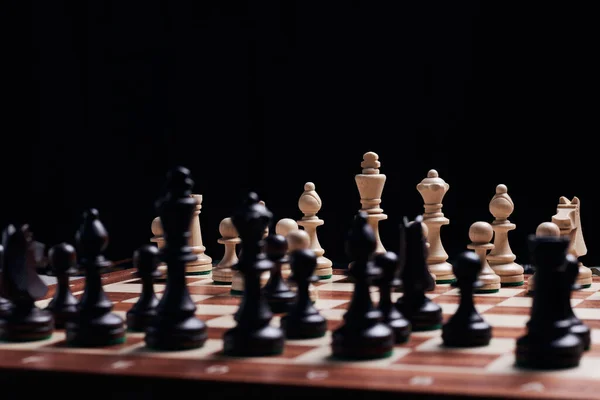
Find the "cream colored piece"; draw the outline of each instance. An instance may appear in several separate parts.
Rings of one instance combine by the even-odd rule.
[[[494,231],[490,223],[479,221],[471,224],[469,231],[469,237],[472,242],[468,245],[468,249],[472,249],[481,258],[482,267],[478,278],[483,284],[481,287],[476,289],[476,293],[493,293],[498,292],[501,286],[501,282],[500,277],[496,274],[487,261],[486,255],[488,251],[494,248],[494,246],[491,242],[494,234]]]
[[[536,237],[540,237],[553,236],[557,237],[560,236],[560,230],[558,226],[553,222],[544,222],[539,224],[537,228],[535,233]],[[528,291],[533,292],[534,290],[535,283],[534,281],[535,273],[529,277],[528,282]]]
[[[557,213],[552,218],[552,222],[556,223],[560,230],[561,236],[570,236],[570,242],[569,253],[579,258],[587,254],[587,248],[583,236],[580,215],[580,200],[575,196],[572,201],[562,195],[557,206]],[[579,260],[579,269],[576,284],[584,288],[590,287],[592,282],[592,271]]]
[[[277,222],[275,229],[277,234],[282,236],[286,238],[291,231],[299,229],[298,223],[294,220],[290,218],[283,218]],[[288,262],[281,264],[281,274],[283,278],[287,280],[291,272],[290,266]],[[289,256],[289,247],[287,253]]]
[[[361,163],[362,173],[355,176],[355,180],[360,196],[360,200],[362,207],[360,210],[367,213],[367,221],[372,228],[375,235],[376,243],[375,254],[385,253],[385,249],[381,241],[379,231],[379,222],[388,218],[380,206],[382,194],[386,180],[386,175],[380,173],[380,163],[378,155],[373,152],[368,152],[363,155],[363,160]]]
[[[424,201],[424,208],[423,221],[428,227],[428,241],[430,244],[430,248],[427,260],[429,269],[436,277],[436,283],[453,283],[456,279],[452,270],[452,265],[447,262],[448,256],[444,248],[441,238],[441,227],[450,223],[449,219],[445,217],[442,211],[443,206],[442,201],[450,186],[438,174],[437,170],[431,169],[423,180],[417,185],[417,189],[421,195]]]
[[[310,238],[306,231],[299,229],[290,231],[286,237],[288,244],[288,251],[290,254],[295,250],[310,249]],[[309,291],[309,296],[312,301],[316,302],[318,298],[318,291],[315,285],[314,286],[311,282],[308,289]],[[294,282],[290,282],[289,286],[293,291],[297,290],[297,287]]]
[[[186,265],[186,274],[195,275],[208,275],[212,270],[212,258],[205,253],[206,248],[203,244],[200,221],[200,214],[202,206],[203,196],[198,194],[193,194],[192,197],[196,200],[196,204],[190,229],[190,238],[189,243],[193,254],[197,257],[195,261],[188,262]]]
[[[222,220],[219,226],[219,230],[221,237],[218,241],[218,243],[224,245],[224,254],[221,260],[214,268],[212,274],[213,282],[217,284],[231,284],[233,279],[234,272],[232,268],[239,260],[237,254],[237,246],[241,241],[238,235],[238,233],[230,217],[227,217]]]
[[[325,222],[316,216],[322,206],[322,202],[319,196],[315,190],[315,185],[311,181],[304,184],[304,191],[299,199],[298,204],[300,211],[304,214],[301,220],[297,221],[298,225],[303,227],[308,234],[310,239],[310,248],[314,251],[317,258],[317,265],[315,270],[315,274],[320,280],[331,279],[333,272],[332,265],[332,261],[324,256],[325,251],[321,246],[317,234],[317,228]]]
[[[165,244],[163,228],[159,217],[157,217],[152,220],[151,229],[153,236],[150,241],[156,244],[159,251],[163,249]],[[158,270],[161,274],[158,279],[165,279],[167,274],[167,268],[166,263],[162,262],[159,263]]]
[[[514,209],[514,204],[511,198],[507,192],[507,185],[501,184],[496,186],[496,192],[489,204],[489,210],[494,218],[492,225],[494,232],[494,247],[487,256],[487,260],[490,266],[501,279],[501,286],[520,286],[524,284],[524,270],[522,266],[514,262],[516,258],[511,249],[508,237],[508,232],[512,230],[516,229],[516,225],[508,220]]]

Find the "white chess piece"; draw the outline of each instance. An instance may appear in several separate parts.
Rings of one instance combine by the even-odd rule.
[[[219,230],[221,237],[217,242],[225,246],[223,257],[218,264],[214,267],[212,275],[213,282],[216,284],[231,284],[232,282],[234,272],[232,268],[238,261],[237,251],[237,246],[241,241],[231,218],[227,217],[222,220],[219,226]]]
[[[151,231],[153,236],[150,240],[157,245],[159,251],[163,249],[165,244],[164,233],[160,219],[160,216],[153,219],[151,226]],[[167,267],[165,262],[162,261],[159,263],[158,270],[160,273],[160,279],[166,279],[167,271]]]
[[[486,255],[488,251],[494,248],[494,246],[491,242],[494,232],[492,226],[488,223],[483,221],[479,221],[471,224],[469,231],[469,237],[471,241],[467,248],[474,250],[476,254],[480,257],[482,264],[482,268],[477,279],[482,282],[482,286],[475,290],[476,293],[493,293],[498,292],[501,286],[500,278],[489,265]]]
[[[197,257],[195,261],[188,262],[186,265],[186,274],[195,275],[208,275],[212,270],[212,258],[205,253],[206,248],[203,244],[200,221],[200,214],[202,206],[203,196],[198,194],[193,194],[192,197],[196,200],[196,204],[190,228],[190,236],[189,243],[193,254]]]
[[[538,237],[553,236],[557,237],[560,236],[560,230],[558,226],[553,222],[543,222],[537,226],[535,236]],[[527,287],[528,292],[533,292],[535,287],[535,272],[528,280]]]
[[[298,223],[294,220],[290,218],[283,218],[277,222],[275,229],[276,230],[276,234],[281,235],[287,239],[288,234],[292,231],[299,229]],[[281,273],[283,278],[287,280],[291,272],[290,266],[287,262],[282,264],[281,269]],[[289,247],[287,252],[289,255]]]

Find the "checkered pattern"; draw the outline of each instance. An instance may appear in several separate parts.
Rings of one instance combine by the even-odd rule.
[[[493,338],[489,346],[477,348],[457,349],[448,349],[441,347],[441,331],[413,332],[408,343],[396,346],[391,357],[382,360],[347,362],[343,364],[355,364],[365,368],[380,368],[415,371],[423,374],[441,372],[472,374],[523,374],[522,370],[514,368],[515,339],[524,334],[532,300],[524,287],[502,288],[497,294],[475,294],[476,308],[493,328]],[[209,327],[209,338],[203,348],[178,352],[146,352],[142,333],[128,333],[126,343],[109,348],[95,349],[76,349],[64,347],[64,332],[57,332],[47,341],[34,343],[0,344],[0,348],[58,351],[110,354],[134,354],[161,357],[218,359],[223,346],[222,337],[224,332],[235,325],[233,317],[241,299],[230,295],[228,286],[213,285],[210,275],[187,278],[190,293],[197,306],[197,314]],[[246,361],[252,363],[325,365],[337,362],[330,359],[331,331],[339,327],[353,291],[353,284],[337,271],[331,279],[316,283],[319,293],[316,306],[328,320],[329,331],[325,337],[307,340],[288,340],[283,354],[279,356],[253,358]],[[562,377],[576,377],[580,379],[600,379],[600,277],[595,277],[591,287],[573,293],[571,301],[575,312],[592,330],[592,347],[583,357],[580,367],[564,371],[547,372]],[[127,310],[137,301],[141,288],[140,280],[132,279],[127,281],[106,285],[105,291],[114,304],[114,311],[124,317]],[[441,306],[445,321],[456,311],[460,297],[459,290],[448,285],[440,285],[426,295]],[[155,289],[159,297],[165,288],[164,283],[156,283]],[[375,303],[380,299],[377,289],[372,288],[372,298]],[[278,325],[280,316],[274,316],[272,323]],[[403,293],[393,293],[393,301],[400,297]],[[42,300],[37,305],[44,307],[49,300]]]

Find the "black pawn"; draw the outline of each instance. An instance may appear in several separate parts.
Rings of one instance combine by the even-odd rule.
[[[77,313],[77,306],[78,302],[72,293],[69,284],[69,277],[77,274],[77,259],[75,247],[67,243],[61,243],[52,247],[49,251],[49,265],[57,280],[56,289],[52,299],[46,308],[54,315],[56,329],[63,329],[67,321],[73,320]]]
[[[565,312],[571,322],[571,326],[570,331],[578,336],[582,340],[584,348],[586,351],[590,349],[591,341],[591,333],[589,327],[580,320],[575,314],[571,305],[571,296],[572,290],[580,290],[580,285],[576,283],[576,282],[579,271],[579,263],[576,257],[568,253],[567,258],[567,263],[565,271],[565,279],[562,281],[565,286],[560,293],[564,295],[563,303],[565,308]]]
[[[85,347],[95,347],[113,345],[125,342],[125,324],[123,318],[112,312],[113,306],[112,301],[108,298],[103,289],[101,277],[101,271],[111,264],[102,254],[107,247],[109,239],[107,231],[99,218],[99,212],[95,209],[88,209],[83,216],[83,221],[76,235],[76,239],[81,266],[85,273],[85,283],[84,292],[78,305],[78,312],[75,318],[66,322],[65,326],[67,343],[72,346]]]
[[[0,296],[0,318],[4,317],[4,316],[8,315],[9,312],[12,306],[12,304],[9,300],[4,298],[5,297]],[[2,273],[4,260],[4,248],[0,243],[0,274]]]
[[[54,320],[50,311],[42,310],[35,305],[35,301],[47,294],[48,288],[39,277],[34,265],[26,265],[26,253],[29,245],[27,226],[23,225],[18,228],[10,224],[3,232],[4,263],[0,280],[0,295],[10,302],[11,306],[5,316],[0,319],[0,340],[17,342],[43,340],[51,336],[54,328]]]
[[[314,306],[310,298],[309,289],[310,283],[320,280],[314,273],[317,265],[317,258],[313,250],[305,249],[299,249],[291,252],[290,257],[290,266],[293,274],[288,279],[295,281],[297,289],[297,300],[287,315],[283,316],[281,320],[281,325],[288,339],[304,339],[315,338],[324,336],[327,330],[327,321],[318,311]]]
[[[402,271],[403,295],[396,301],[396,307],[411,323],[413,332],[420,331],[427,331],[440,329],[442,325],[442,312],[441,307],[430,299],[424,294],[433,286],[433,279],[428,269],[426,241],[423,234],[422,225],[422,216],[418,216],[415,221],[409,222],[406,217],[400,227],[402,240],[406,241],[405,245],[401,246],[405,252],[404,257],[405,265]]]
[[[398,271],[401,267],[398,256],[393,252],[389,251],[385,253],[376,255],[374,261],[376,266],[381,269],[382,275],[377,281],[379,288],[380,299],[378,305],[378,307],[383,316],[383,321],[394,331],[395,343],[399,344],[404,343],[409,339],[411,331],[411,324],[394,305],[391,296],[392,289],[397,287],[402,283],[397,275]]]
[[[157,306],[156,315],[151,321],[146,329],[145,342],[149,348],[160,350],[182,350],[202,347],[206,341],[208,337],[206,324],[195,315],[197,307],[190,295],[186,280],[186,264],[197,259],[189,245],[190,227],[197,202],[190,196],[194,184],[189,170],[183,167],[178,167],[168,172],[166,187],[163,197],[157,201],[156,206],[164,231],[165,244],[161,251],[161,258],[167,265],[167,276],[166,289]]]
[[[530,317],[527,327],[527,333],[516,340],[516,366],[534,369],[557,369],[570,368],[578,366],[584,350],[583,343],[579,336],[571,332],[572,322],[564,304],[566,296],[562,291],[571,290],[570,285],[565,284],[564,274],[567,263],[566,258],[569,242],[569,237],[540,237],[530,236],[529,241],[533,262],[536,267],[536,283]]]
[[[262,237],[265,230],[272,218],[272,214],[264,205],[260,204],[256,193],[249,193],[244,204],[232,217],[232,221],[240,235],[242,248],[237,266],[244,279],[244,291],[239,310],[234,317],[237,325],[225,332],[223,337],[224,343],[224,354],[232,356],[266,356],[282,354],[284,346],[284,335],[281,328],[269,325],[273,315],[261,288],[260,277],[264,272],[272,269],[274,263],[266,257],[261,248],[263,243]]]
[[[282,276],[281,271],[282,265],[288,262],[287,251],[287,242],[284,236],[276,234],[271,234],[265,240],[265,251],[267,258],[273,262],[273,267],[270,272],[270,276],[263,290],[268,303],[273,313],[283,313],[288,311],[295,299],[296,295],[285,282]]]
[[[391,355],[394,344],[394,335],[392,329],[382,321],[382,313],[374,307],[370,293],[370,287],[373,280],[378,276],[380,271],[373,265],[372,256],[376,248],[376,241],[374,231],[367,222],[367,214],[361,211],[355,218],[353,225],[345,244],[346,251],[353,264],[349,272],[355,285],[351,302],[343,318],[344,322],[342,326],[335,330],[332,335],[332,352],[334,357],[348,359],[370,359],[383,358]]]
[[[139,332],[145,331],[151,319],[155,317],[156,313],[156,308],[159,302],[154,290],[154,280],[161,276],[158,266],[160,262],[158,249],[155,245],[146,244],[137,249],[134,254],[133,262],[142,283],[142,288],[140,296],[138,300],[126,314],[127,326],[130,331]]]
[[[478,280],[478,275],[482,267],[481,260],[474,252],[468,251],[460,254],[457,259],[453,264],[453,272],[457,279],[457,285],[460,290],[461,297],[459,306],[456,312],[442,328],[442,339],[445,346],[452,347],[472,347],[487,346],[491,340],[492,334],[492,328],[480,315],[475,308],[473,296],[475,289],[482,286],[482,282]]]

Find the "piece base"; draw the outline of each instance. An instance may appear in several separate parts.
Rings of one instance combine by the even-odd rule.
[[[282,354],[284,349],[284,335],[282,329],[268,325],[253,332],[250,332],[237,326],[225,332],[223,336],[223,355],[237,357],[254,357],[273,356]]]
[[[28,342],[44,340],[51,336],[54,330],[54,319],[52,314],[48,311],[34,307],[26,314],[16,311],[16,308],[12,308],[0,322],[0,341],[13,342]]]
[[[80,314],[77,319],[68,322],[65,327],[66,339],[67,345],[75,347],[101,347],[124,342],[125,340],[126,329],[124,320],[116,314],[108,313],[99,317],[91,319],[87,319]]]
[[[172,320],[167,318],[163,319],[159,316],[155,317],[151,325],[147,326],[145,338],[146,348],[157,350],[172,351],[193,349],[202,347],[208,338],[207,327],[205,323],[193,315],[178,321]]]
[[[343,325],[332,333],[332,357],[339,359],[356,359],[361,360],[385,358],[391,355],[393,351],[394,343],[393,331],[386,324],[380,323],[376,324],[363,330],[358,330],[351,326],[347,325]]]
[[[292,318],[290,314],[281,317],[280,327],[284,330],[286,339],[296,340],[305,339],[317,338],[325,336],[327,329],[327,320],[319,314],[314,314],[306,316],[300,319]]]

